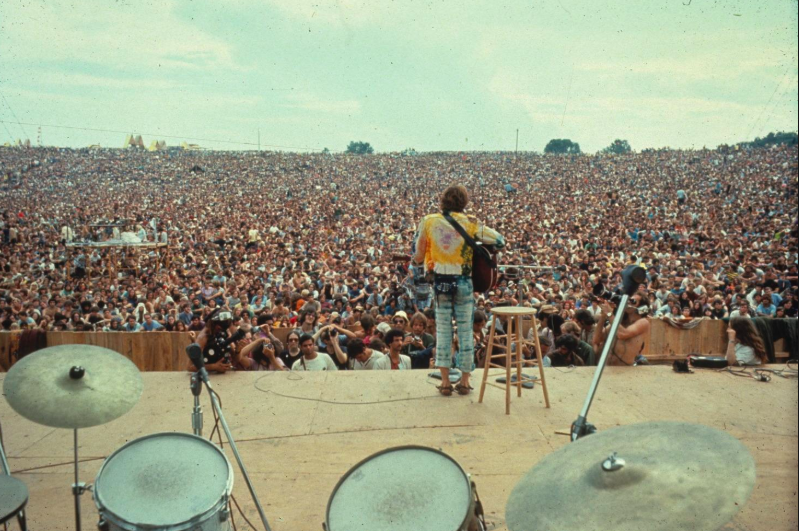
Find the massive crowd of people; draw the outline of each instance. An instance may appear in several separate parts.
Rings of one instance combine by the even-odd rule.
[[[797,317],[797,146],[783,145],[756,149],[723,148],[697,151],[653,150],[640,153],[561,156],[505,153],[455,153],[356,155],[110,150],[0,148],[2,243],[0,247],[0,323],[5,330],[201,331],[220,308],[231,313],[233,325],[248,331],[237,352],[256,342],[267,345],[230,361],[237,368],[284,368],[298,363],[300,346],[312,340],[337,368],[427,366],[435,351],[434,326],[430,326],[432,294],[423,274],[408,266],[417,225],[424,215],[437,210],[440,192],[453,182],[468,187],[471,212],[504,236],[506,246],[499,261],[507,267],[498,287],[478,297],[475,319],[490,323],[491,309],[499,305],[528,305],[538,307],[548,327],[542,335],[554,359],[590,358],[585,347],[597,348],[586,332],[613,311],[604,295],[619,283],[622,267],[637,262],[648,270],[640,304],[652,315],[680,320],[745,316]],[[266,324],[298,330],[286,345],[249,327]],[[380,349],[389,354],[390,364],[370,357]],[[395,327],[407,331],[404,337],[389,333]]]

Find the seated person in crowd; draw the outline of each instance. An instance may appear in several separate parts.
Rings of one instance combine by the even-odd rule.
[[[740,318],[731,319],[727,330],[728,338],[728,345],[726,355],[727,360],[730,365],[760,365],[768,362],[767,355],[764,343],[751,319],[744,318]]]
[[[588,345],[570,334],[563,334],[555,343],[555,350],[548,355],[550,366],[556,367],[583,366],[586,364],[584,358],[578,353],[586,347],[590,349]],[[587,352],[582,351],[583,356],[588,356]]]

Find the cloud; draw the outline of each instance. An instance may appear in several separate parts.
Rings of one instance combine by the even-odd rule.
[[[72,62],[104,64],[121,70],[167,68],[244,70],[233,58],[233,48],[223,39],[204,31],[175,14],[175,2],[168,0],[144,5],[136,4],[130,5],[92,1],[67,3],[59,0],[22,2],[18,0],[4,0],[0,5],[0,18],[6,21],[0,40],[0,46],[4,50],[3,61],[22,63],[41,62]]]
[[[343,114],[350,115],[359,113],[361,109],[361,105],[359,101],[355,100],[335,100],[325,97],[321,97],[308,93],[291,94],[285,98],[288,101],[280,106],[289,109],[298,109],[307,111],[331,114]]]

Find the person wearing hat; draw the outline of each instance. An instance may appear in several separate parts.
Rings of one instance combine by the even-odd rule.
[[[395,312],[392,318],[392,324],[394,329],[402,331],[403,333],[406,331],[408,324],[408,317],[405,311],[400,310]]]
[[[461,185],[451,185],[442,194],[440,204],[442,212],[425,216],[419,223],[416,233],[412,263],[416,267],[423,267],[425,272],[434,272],[434,292],[436,299],[436,320],[437,338],[436,365],[441,372],[442,384],[438,389],[443,396],[450,396],[453,389],[449,379],[449,370],[452,365],[451,350],[453,335],[452,319],[456,321],[459,346],[456,362],[463,375],[457,387],[458,394],[467,395],[472,389],[469,383],[471,373],[474,369],[474,344],[472,332],[474,305],[474,292],[472,280],[472,263],[473,251],[448,218],[458,224],[469,236],[496,248],[502,248],[506,245],[503,236],[479,222],[466,216],[465,211],[469,199],[467,189]]]

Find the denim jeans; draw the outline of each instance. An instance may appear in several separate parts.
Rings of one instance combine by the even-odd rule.
[[[448,368],[452,366],[452,340],[453,334],[452,321],[453,317],[456,322],[459,347],[456,360],[456,365],[463,373],[471,373],[474,369],[474,353],[473,320],[474,306],[473,285],[471,277],[459,276],[457,280],[457,288],[453,294],[444,294],[436,293],[436,331],[437,337],[436,366]]]

